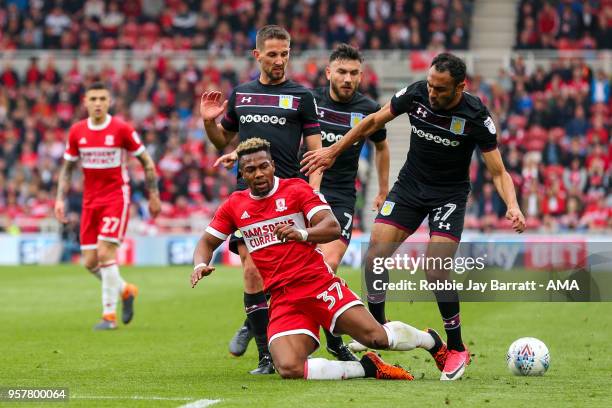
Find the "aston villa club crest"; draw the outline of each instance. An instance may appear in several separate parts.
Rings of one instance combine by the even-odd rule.
[[[285,109],[291,109],[293,106],[293,96],[291,95],[280,95],[279,100],[279,107]]]
[[[389,216],[392,213],[395,203],[390,201],[385,201],[380,211],[381,215],[385,216]]]
[[[464,131],[466,121],[465,119],[453,116],[451,121],[450,130],[453,133],[458,135],[462,135]]]
[[[364,117],[364,115],[360,113],[356,113],[352,112],[351,115],[350,126],[353,127],[354,127],[362,121]]]
[[[276,200],[276,211],[278,212],[282,212],[286,210],[287,210],[287,208],[286,203],[284,198],[280,198]]]

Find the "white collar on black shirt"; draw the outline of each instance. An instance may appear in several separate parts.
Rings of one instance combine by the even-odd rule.
[[[269,192],[269,193],[264,196],[255,196],[250,192],[249,191],[249,196],[253,199],[258,200],[267,198],[275,194],[278,189],[279,185],[279,178],[275,176],[274,179],[274,183],[273,187]]]

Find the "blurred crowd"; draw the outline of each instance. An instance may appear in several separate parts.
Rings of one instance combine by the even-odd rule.
[[[134,0],[127,1],[108,0],[0,0],[0,49],[55,49],[78,50],[81,55],[94,50],[126,49],[141,50],[207,50],[218,54],[243,55],[253,48],[257,29],[271,22],[289,28],[292,38],[292,52],[316,49],[331,49],[339,42],[346,42],[363,49],[418,49],[446,47],[450,49],[466,49],[468,43],[470,18],[473,0],[346,0],[342,1],[318,0]]]
[[[59,74],[52,56],[42,62],[34,57],[23,74],[19,74],[7,58],[0,70],[0,190],[0,230],[29,232],[43,230],[52,214],[58,175],[69,127],[78,119],[87,117],[82,101],[84,89],[92,82],[101,80],[110,85],[113,95],[112,114],[129,122],[137,129],[156,163],[160,177],[159,186],[163,207],[162,214],[153,222],[148,218],[143,171],[136,159],[131,158],[128,167],[131,176],[133,201],[130,228],[138,233],[182,232],[204,226],[218,203],[232,192],[235,184],[235,173],[212,166],[220,153],[206,140],[199,112],[199,95],[206,89],[220,89],[228,96],[236,84],[256,78],[259,73],[254,63],[242,72],[236,72],[230,64],[218,68],[212,59],[200,62],[190,57],[180,69],[164,57],[148,59],[141,70],[136,70],[129,61],[118,73],[110,63],[100,62],[99,66],[82,69],[78,60],[74,60],[68,73]],[[304,65],[303,71],[289,73],[289,77],[310,88],[327,85],[323,64],[311,58]],[[77,229],[81,202],[82,182],[80,175],[75,175],[69,200],[71,228]],[[374,98],[378,98],[378,76],[366,65],[360,91]],[[358,186],[361,193],[368,176],[362,170]],[[364,158],[366,162],[370,151],[366,149]],[[364,201],[360,192],[360,205]]]
[[[528,72],[521,57],[514,60],[510,70],[501,69],[497,78],[487,82],[479,77],[470,78],[469,91],[479,96],[491,111],[499,124],[500,148],[506,166],[515,183],[520,203],[530,228],[549,232],[590,230],[601,231],[612,228],[612,191],[610,187],[612,152],[610,136],[612,101],[610,95],[610,76],[602,70],[594,71],[581,59],[564,59],[555,61],[548,70],[538,66],[534,72]],[[481,162],[475,159],[472,174],[474,189],[465,226],[487,231],[511,227],[503,217],[505,208]]]
[[[516,49],[612,49],[612,0],[520,0],[517,21],[517,34]]]

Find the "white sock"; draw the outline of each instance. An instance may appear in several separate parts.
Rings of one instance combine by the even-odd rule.
[[[119,273],[118,265],[114,261],[101,265],[100,272],[102,279],[102,293],[103,315],[111,314],[116,312],[116,306],[119,295],[122,280]]]
[[[304,377],[308,380],[335,380],[365,377],[365,372],[363,367],[360,362],[350,361],[333,361],[321,358],[310,358],[305,363],[305,370]]]
[[[392,321],[384,324],[383,327],[387,333],[390,350],[407,351],[412,350],[417,347],[424,348],[428,350],[434,347],[435,342],[432,336],[428,333],[417,329],[409,325],[399,321]]]

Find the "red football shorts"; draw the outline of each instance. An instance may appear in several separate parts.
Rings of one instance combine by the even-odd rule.
[[[330,273],[329,278],[325,278],[306,283],[300,282],[293,284],[287,285],[272,293],[269,312],[268,339],[270,345],[278,337],[296,334],[305,334],[310,336],[319,344],[319,330],[321,326],[333,333],[336,321],[343,312],[354,306],[363,304],[357,295],[349,289],[343,280]]]
[[[109,205],[87,208],[83,208],[82,213],[80,231],[81,249],[96,249],[98,240],[108,241],[120,245],[125,235],[129,217],[129,208],[130,202],[118,197],[117,201],[107,204]]]

